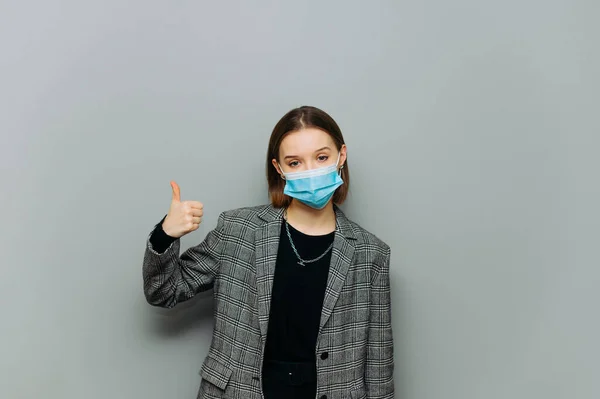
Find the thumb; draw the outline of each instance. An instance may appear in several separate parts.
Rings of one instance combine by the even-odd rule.
[[[180,201],[180,189],[178,185],[175,181],[171,181],[170,184],[171,185],[173,194],[172,195],[172,200],[175,201]]]

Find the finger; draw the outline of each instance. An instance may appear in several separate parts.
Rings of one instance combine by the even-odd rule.
[[[202,210],[203,209],[203,205],[201,202],[195,201],[186,201],[186,205],[187,203],[191,208],[196,209]]]
[[[193,217],[192,219],[192,223],[194,224],[198,224],[198,226],[201,222],[201,217]]]
[[[192,216],[199,217],[203,216],[203,210],[201,209],[192,208],[191,210],[190,208],[190,213]]]
[[[175,181],[171,181],[170,183],[171,185],[173,194],[172,195],[172,200],[175,201],[180,201],[180,189],[178,185]]]

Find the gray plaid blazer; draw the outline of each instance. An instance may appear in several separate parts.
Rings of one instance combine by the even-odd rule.
[[[155,251],[147,239],[143,265],[143,280],[145,297],[151,305],[170,308],[200,292],[214,288],[215,322],[211,345],[200,372],[201,378],[198,398],[263,398],[261,372],[270,310],[271,294],[283,214],[283,209],[267,205],[225,211],[219,216],[216,228],[209,232],[201,243],[188,249],[180,255],[180,244],[178,239],[162,254]],[[394,368],[389,275],[390,247],[378,238],[347,218],[336,205],[336,229],[315,355],[317,360],[317,398],[335,399],[348,398],[394,398],[393,372]],[[327,351],[328,356],[320,356]]]

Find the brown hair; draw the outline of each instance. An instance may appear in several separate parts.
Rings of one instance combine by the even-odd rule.
[[[273,159],[279,160],[279,150],[282,141],[287,134],[296,131],[306,128],[317,128],[329,134],[333,140],[338,152],[345,143],[343,136],[339,127],[332,117],[325,112],[315,107],[309,106],[303,106],[291,110],[281,118],[274,128],[269,141],[266,162],[266,170],[269,194],[270,200],[274,207],[287,207],[293,199],[283,193],[285,182],[272,164]],[[336,189],[332,199],[334,204],[340,204],[344,202],[347,196],[349,188],[349,173],[347,160],[341,170],[342,185]]]

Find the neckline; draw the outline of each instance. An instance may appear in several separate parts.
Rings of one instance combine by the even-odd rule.
[[[327,238],[335,234],[335,230],[332,231],[328,233],[315,235],[308,234],[301,231],[297,229],[292,225],[286,221],[284,217],[283,222],[283,227],[285,227],[286,222],[289,227],[291,232],[296,233],[294,234],[300,235],[306,237],[317,239],[322,238]]]

